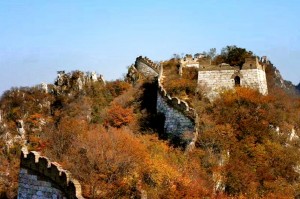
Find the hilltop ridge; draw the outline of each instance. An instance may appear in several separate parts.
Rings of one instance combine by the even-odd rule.
[[[76,71],[67,73],[59,71],[54,83],[30,88],[18,88],[5,92],[0,101],[0,142],[2,147],[0,153],[0,190],[1,196],[11,198],[17,194],[21,147],[26,145],[31,153],[43,157],[33,161],[36,155],[32,155],[22,163],[20,175],[26,179],[37,178],[41,185],[46,194],[49,184],[42,172],[55,179],[50,182],[62,183],[66,190],[74,190],[72,183],[66,184],[70,175],[74,185],[81,184],[82,196],[88,198],[122,197],[151,198],[162,198],[245,197],[267,198],[274,197],[297,197],[300,193],[298,167],[300,163],[299,157],[300,103],[299,97],[292,92],[293,87],[284,81],[279,73],[269,60],[265,68],[268,87],[268,95],[258,92],[257,87],[249,87],[242,81],[248,73],[241,74],[244,58],[236,60],[237,65],[229,79],[232,85],[236,85],[235,77],[240,76],[240,84],[220,92],[214,100],[209,100],[198,83],[199,70],[194,67],[180,67],[180,59],[174,58],[158,63],[140,55],[129,69],[126,80],[105,81],[101,75]],[[29,188],[31,180],[20,183],[22,191]],[[61,193],[65,190],[57,191],[57,185],[51,185],[53,193]],[[232,70],[231,65],[221,64],[224,70]],[[52,177],[47,168],[55,170]],[[39,173],[31,173],[31,167]],[[249,63],[245,68],[252,68]],[[200,64],[206,64],[207,59]]]

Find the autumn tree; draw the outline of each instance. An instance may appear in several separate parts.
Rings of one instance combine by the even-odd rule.
[[[133,112],[132,108],[124,108],[120,105],[116,103],[115,103],[111,105],[107,112],[107,116],[106,123],[113,127],[119,128],[125,125],[127,125],[131,122],[132,122],[134,118],[133,116]]]
[[[227,46],[223,48],[222,47],[221,54],[216,56],[213,61],[216,64],[226,63],[233,66],[241,66],[244,64],[246,56],[247,57],[253,56],[253,52],[249,51],[248,51],[244,48],[242,48],[238,47],[234,45],[232,46]]]
[[[225,186],[226,193],[233,195],[245,194],[249,197],[254,197],[272,195],[281,196],[285,195],[291,197],[297,194],[299,179],[299,175],[296,170],[300,160],[298,146],[299,140],[295,140],[291,141],[289,137],[293,126],[286,126],[287,123],[294,124],[293,117],[293,110],[286,102],[287,95],[280,99],[272,96],[262,96],[257,91],[246,88],[238,88],[234,91],[227,91],[210,106],[209,105],[203,113],[207,115],[209,122],[206,124],[202,122],[204,132],[199,136],[198,145],[205,150],[212,149],[212,153],[206,154],[216,158],[213,163],[211,158],[205,160],[206,167],[213,172],[214,167],[219,167],[221,164],[223,178],[223,182]],[[280,127],[280,132],[276,132],[276,126]]]

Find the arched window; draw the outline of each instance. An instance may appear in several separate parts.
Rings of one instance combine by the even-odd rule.
[[[240,78],[241,77],[237,76],[234,78],[235,86],[240,86]]]

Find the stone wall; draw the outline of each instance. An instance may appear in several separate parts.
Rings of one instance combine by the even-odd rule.
[[[233,89],[236,84],[240,86],[252,88],[257,90],[264,95],[268,94],[268,90],[265,69],[266,65],[262,62],[260,63],[257,57],[249,57],[245,59],[245,63],[241,66],[231,66],[228,64],[223,63],[219,65],[207,65],[204,67],[199,68],[198,77],[198,83],[202,88],[207,97],[212,100],[221,92],[225,89]],[[235,82],[235,78],[238,78],[239,83]]]
[[[173,106],[166,101],[160,94],[158,94],[157,99],[157,111],[158,113],[162,113],[165,117],[164,126],[164,132],[171,137],[178,137],[183,139],[188,143],[192,142],[194,135],[195,127],[195,123],[193,119],[185,116],[183,113],[176,109],[172,107]]]
[[[233,73],[234,75],[234,70],[216,70],[214,71],[199,71],[198,74],[198,83],[202,88],[206,94],[209,99],[211,99],[217,96],[219,92],[220,92],[224,89],[230,89],[234,87],[234,78],[232,78]]]
[[[219,70],[199,70],[198,75],[198,84],[202,86],[208,98],[211,99],[215,98],[221,91],[229,89],[233,89],[235,85],[235,81],[234,78],[238,76],[240,79],[240,86],[248,87],[250,88],[257,89],[261,94],[266,95],[268,92],[266,77],[265,71],[260,69],[249,69],[241,70],[231,69],[223,70],[225,69]]]
[[[195,123],[196,123],[197,117],[195,110],[189,107],[188,103],[175,97],[171,97],[166,91],[163,86],[163,67],[157,64],[156,64],[146,57],[144,58],[141,56],[136,59],[135,65],[135,69],[144,76],[148,78],[157,78],[158,84],[158,91],[156,109],[157,113],[163,114],[165,119],[164,124],[164,132],[171,137],[177,137],[181,139],[188,144],[188,149],[194,146],[197,138],[198,134]]]
[[[144,57],[140,56],[141,57],[137,57],[135,64],[135,67],[144,77],[151,78],[157,77],[159,72],[159,65],[156,64],[146,57]]]
[[[185,57],[181,59],[180,58],[180,63],[181,67],[192,67],[199,68],[199,65],[198,58],[189,57]]]
[[[200,68],[204,67],[208,65],[211,65],[211,59],[208,57],[202,56],[198,56],[200,57],[193,57],[195,58],[189,57],[185,57],[180,59],[180,63],[181,67],[189,67]]]
[[[266,95],[268,94],[268,89],[267,85],[266,74],[264,70],[256,69],[250,69],[246,70],[241,70],[241,75],[242,73],[243,77],[241,80],[241,85],[247,87],[253,88],[258,90],[261,94]]]
[[[67,171],[62,169],[58,163],[52,162],[47,158],[42,156],[37,152],[33,151],[29,153],[23,147],[21,157],[21,167],[19,175],[19,179],[18,198],[23,199],[27,198],[52,199],[60,199],[64,198],[73,199],[83,199],[81,192],[81,186],[79,182],[71,177],[71,174]]]
[[[158,84],[157,107],[157,112],[162,114],[165,116],[164,127],[164,132],[172,137],[178,137],[187,144],[187,149],[193,147],[197,139],[198,133],[196,123],[198,117],[195,110],[193,108],[189,107],[188,103],[176,97],[171,97],[166,91],[163,86],[163,65],[160,68],[158,79]]]

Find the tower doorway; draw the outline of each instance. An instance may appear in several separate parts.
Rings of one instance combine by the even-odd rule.
[[[234,79],[235,85],[236,87],[240,86],[240,77],[238,76],[237,75]]]

